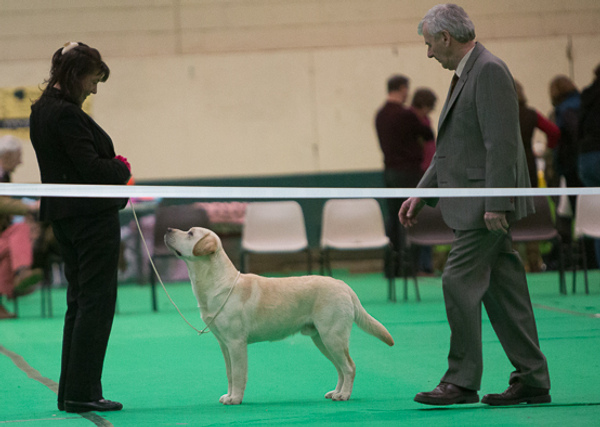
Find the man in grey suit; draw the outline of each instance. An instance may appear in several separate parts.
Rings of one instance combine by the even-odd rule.
[[[414,224],[418,213],[425,204],[434,206],[439,202],[444,220],[454,231],[455,236],[442,278],[444,296],[451,335],[448,368],[440,383],[433,391],[418,393],[414,400],[420,403],[438,405],[477,403],[483,369],[481,333],[482,303],[503,348],[515,369],[510,376],[508,389],[504,393],[484,395],[482,402],[491,405],[513,405],[523,403],[546,403],[552,401],[549,393],[550,383],[546,359],[541,352],[523,264],[512,246],[509,224],[534,212],[532,197],[496,197],[423,199],[414,197],[404,202],[399,212],[400,223],[408,227]],[[445,69],[455,70],[455,75],[439,120],[436,152],[433,160],[417,188],[517,188],[530,187],[526,161],[520,135],[517,97],[513,79],[506,65],[476,41],[473,23],[461,7],[450,3],[433,7],[419,24],[419,34],[424,36],[428,57],[437,59]]]

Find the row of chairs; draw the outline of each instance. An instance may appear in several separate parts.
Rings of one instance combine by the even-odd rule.
[[[385,265],[393,265],[395,257],[389,238],[386,236],[384,222],[379,203],[374,199],[332,199],[325,202],[322,215],[320,246],[320,273],[332,275],[331,256],[333,251],[383,250],[386,261]],[[312,273],[311,253],[306,233],[304,216],[300,205],[294,201],[281,201],[279,202],[259,202],[249,203],[247,207],[241,241],[241,269],[246,272],[249,254],[286,253],[306,252],[308,273]],[[388,298],[392,301],[396,300],[394,274],[388,274]]]
[[[561,236],[554,225],[550,207],[546,197],[534,197],[535,214],[530,215],[514,224],[511,228],[513,242],[551,241],[559,246],[559,292],[566,295],[565,270]],[[444,223],[439,207],[431,208],[424,207],[419,214],[418,223],[407,230],[407,240],[409,245],[427,246],[442,245],[448,245],[452,243],[454,236],[453,231]],[[417,280],[416,275],[412,279]]]
[[[337,200],[326,201],[323,212],[320,248],[321,274],[327,269],[327,274],[332,275],[329,254],[334,250],[385,249],[386,263],[395,272],[393,262],[399,258],[393,251],[384,230],[383,219],[378,203],[373,199],[355,199]],[[308,271],[311,272],[310,255],[301,207],[295,202],[259,202],[248,205],[242,240],[242,269],[246,265],[245,258],[248,253],[296,252],[306,251],[308,260]],[[567,294],[565,272],[565,248],[571,249],[570,245],[565,245],[555,224],[548,197],[534,197],[535,213],[515,223],[511,230],[514,243],[550,241],[557,246],[559,293]],[[584,241],[585,237],[600,238],[600,222],[596,221],[600,209],[600,196],[583,195],[578,197],[574,227],[576,242],[571,258],[581,258],[584,274],[585,293],[590,294]],[[454,234],[443,221],[440,208],[424,208],[420,214],[418,223],[407,230],[407,244],[422,246],[447,245],[452,243]],[[408,262],[404,261],[404,299],[407,299],[408,291],[407,274],[410,270]],[[392,301],[396,300],[393,274],[388,274],[390,279],[388,297]],[[576,292],[577,261],[572,259],[573,268],[572,293]],[[417,275],[412,274],[417,300],[420,300]],[[399,259],[408,260],[409,251]]]
[[[570,242],[564,242],[556,227],[549,201],[547,197],[534,197],[535,214],[530,215],[514,224],[511,230],[513,241],[517,243],[524,242],[549,241],[557,245],[558,264],[559,270],[559,291],[563,296],[567,294],[565,274],[565,250],[567,250],[573,267],[572,292],[576,293],[576,277],[578,262],[581,259],[584,275],[585,292],[589,295],[589,285],[584,238],[600,238],[600,223],[597,218],[600,211],[600,195],[580,195],[577,199],[574,222],[574,229],[575,247],[571,248]],[[422,246],[443,245],[452,244],[453,233],[444,223],[439,207],[433,209],[423,209],[419,215],[419,222],[407,231],[407,243]],[[414,280],[418,280],[415,275]]]
[[[384,223],[379,204],[375,199],[332,199],[325,203],[322,215],[322,228],[320,244],[320,272],[332,275],[330,254],[334,251],[383,250],[387,261],[385,265],[393,272],[398,255],[393,250],[385,231]],[[307,260],[307,272],[312,273],[311,251],[309,247],[302,208],[296,201],[262,202],[248,203],[241,241],[241,270],[246,272],[249,254],[290,253],[305,252]],[[512,226],[512,233],[514,242],[551,241],[558,245],[559,265],[559,292],[566,295],[564,247],[570,248],[570,242],[563,242],[556,228],[547,197],[534,197],[536,212]],[[576,291],[577,260],[581,261],[584,274],[585,293],[589,294],[588,274],[584,241],[585,237],[600,238],[600,223],[597,219],[600,208],[600,195],[580,195],[577,200],[574,228],[575,244],[571,255],[573,268],[572,291]],[[209,226],[210,222],[206,211],[190,205],[159,206],[156,212],[156,223],[154,229],[153,257],[172,256],[162,242],[166,227],[188,229],[194,226]],[[407,230],[407,245],[431,246],[451,244],[454,234],[443,222],[439,208],[425,208],[420,212],[418,224]],[[42,314],[52,316],[49,281],[42,290]],[[394,274],[388,274],[388,300],[396,301]],[[152,271],[150,277],[153,310],[157,311],[156,278]],[[404,288],[404,300],[408,299],[408,281],[405,267]],[[417,276],[412,274],[415,289],[416,299],[420,300]],[[406,253],[400,260],[407,260]]]
[[[387,260],[392,263],[395,258],[390,242],[385,233],[384,221],[379,204],[375,199],[333,199],[326,202],[323,209],[320,260],[320,272],[332,274],[330,255],[332,251],[383,250]],[[274,202],[252,202],[247,205],[242,233],[240,249],[240,269],[244,272],[248,272],[248,262],[250,254],[279,254],[306,253],[308,274],[312,273],[312,259],[306,231],[304,215],[301,206],[296,201],[276,201]],[[195,226],[208,227],[210,222],[205,211],[192,205],[166,205],[157,207],[154,231],[153,259],[173,256],[163,243],[163,237],[168,226],[185,230]],[[150,280],[153,310],[158,311],[156,278],[154,273],[150,270]],[[392,301],[396,300],[394,277],[389,274],[388,287],[388,298]]]
[[[331,256],[333,251],[383,250],[386,261],[385,265],[391,270],[388,275],[388,299],[396,302],[396,291],[394,279],[395,263],[398,259],[385,232],[384,220],[379,203],[374,199],[331,199],[325,203],[322,214],[321,233],[319,253],[320,273],[332,275]],[[301,206],[296,201],[276,201],[272,202],[254,202],[247,205],[241,241],[240,266],[242,271],[247,272],[250,254],[306,253],[307,271],[312,273],[312,260]],[[560,233],[556,229],[547,197],[534,197],[536,213],[516,223],[512,228],[514,242],[551,241],[558,245],[559,265],[559,293],[566,294],[565,268],[563,244]],[[171,255],[161,241],[167,226],[185,229],[195,226],[210,226],[205,210],[192,208],[188,205],[174,205],[157,209],[154,236],[154,257]],[[430,246],[452,244],[453,232],[444,223],[439,208],[424,208],[419,215],[419,223],[407,230],[407,245]],[[600,227],[595,217],[600,210],[600,198],[596,196],[579,196],[578,201],[575,231],[580,243],[583,236],[600,238]],[[408,269],[404,264],[404,300],[408,299]],[[151,272],[153,309],[157,310],[155,278]],[[420,300],[417,275],[411,274],[414,284],[416,300]],[[587,270],[584,260],[585,288],[589,294]],[[575,267],[573,278],[573,292],[575,292]],[[406,260],[408,254],[402,254],[400,260]],[[584,251],[583,242],[577,245]]]

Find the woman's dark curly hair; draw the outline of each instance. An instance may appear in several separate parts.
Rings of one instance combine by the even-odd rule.
[[[101,82],[105,82],[108,78],[110,74],[110,69],[103,60],[98,50],[94,49],[83,43],[80,42],[76,43],[68,43],[63,47],[57,50],[53,55],[49,79],[46,81],[47,85],[45,93],[57,84],[59,85],[62,95],[68,100],[80,105],[83,88],[83,78],[92,74],[97,74],[101,75]]]

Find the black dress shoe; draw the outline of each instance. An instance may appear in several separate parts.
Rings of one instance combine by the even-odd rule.
[[[551,397],[548,389],[529,386],[520,382],[515,382],[508,387],[502,394],[488,394],[483,397],[482,402],[483,403],[493,406],[502,406],[517,405],[523,403],[529,404],[550,403],[551,401]]]
[[[64,403],[64,407],[66,412],[73,413],[78,413],[94,411],[116,411],[120,410],[124,407],[121,403],[103,399],[98,400],[90,402],[82,402],[70,401],[66,400]]]
[[[462,404],[475,403],[479,402],[479,397],[476,391],[465,388],[449,383],[441,382],[432,392],[422,392],[417,394],[414,399],[415,402],[431,405],[443,405]]]
[[[65,408],[64,401],[58,401],[57,404],[58,410],[61,411],[65,411]]]

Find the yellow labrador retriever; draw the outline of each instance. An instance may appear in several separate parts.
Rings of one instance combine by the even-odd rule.
[[[385,327],[366,312],[353,290],[344,282],[329,277],[311,276],[280,278],[266,278],[251,274],[240,274],[223,250],[219,237],[212,230],[196,227],[186,231],[169,228],[165,235],[165,243],[177,256],[186,262],[194,294],[198,302],[202,319],[210,328],[219,342],[225,361],[228,380],[228,393],[220,398],[220,402],[228,405],[241,404],[247,381],[247,345],[255,342],[279,340],[298,332],[310,336],[317,347],[335,366],[338,373],[338,381],[335,390],[328,392],[324,397],[337,401],[349,400],[352,391],[355,374],[355,366],[349,354],[349,339],[353,322],[366,332],[378,338],[390,346],[394,345],[393,339]]]

